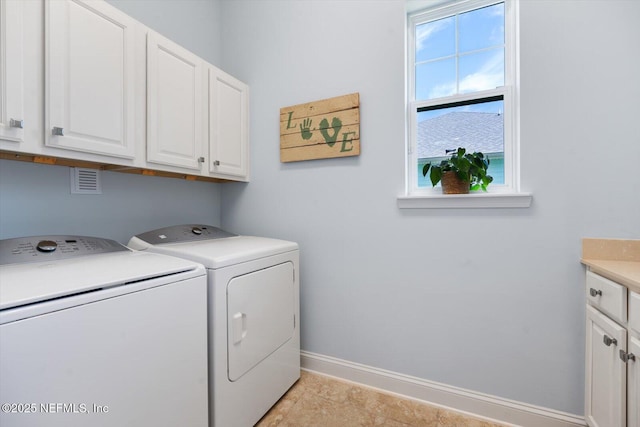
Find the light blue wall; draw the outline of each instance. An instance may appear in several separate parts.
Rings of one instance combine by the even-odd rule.
[[[220,214],[220,206],[218,184],[203,182],[189,182],[177,179],[141,176],[112,172],[102,172],[102,195],[79,195],[70,193],[70,173],[68,167],[33,164],[2,160],[0,164],[0,235],[4,238],[48,234],[71,234],[107,237],[126,244],[130,237],[141,232],[174,224],[194,222],[218,225]]]
[[[106,1],[152,29],[193,52],[197,55],[216,66],[220,66],[222,46],[220,35],[220,0],[107,0]]]
[[[355,0],[247,0],[223,2],[223,66],[251,86],[251,141],[252,183],[222,186],[222,226],[239,232],[297,240],[301,247],[301,329],[303,350],[576,414],[583,413],[584,361],[584,270],[580,263],[581,237],[640,238],[640,192],[636,183],[640,139],[640,58],[635,54],[640,36],[640,2],[608,1],[573,2],[569,1],[521,1],[521,96],[522,187],[535,195],[530,209],[458,210],[398,210],[395,198],[404,191],[405,86],[404,81],[404,1],[392,0],[363,1]],[[358,157],[282,164],[279,160],[279,108],[347,93],[360,92],[362,154]]]
[[[97,236],[111,238],[125,244],[132,235],[151,229],[174,224],[195,222],[220,225],[220,184],[199,182],[107,172],[103,173],[103,195],[70,195],[69,171],[68,167],[29,164],[21,162],[0,161],[0,238],[45,234],[73,234]],[[219,1],[209,0],[110,0],[111,3],[139,21],[182,45],[213,64],[219,64],[221,53]]]
[[[640,193],[635,183],[640,149],[638,118],[640,114],[640,59],[634,54],[640,34],[634,18],[640,14],[640,2],[610,1],[575,2],[522,1],[522,188],[534,193],[533,206],[525,210],[402,211],[396,208],[396,198],[404,189],[404,2],[397,0],[276,0],[236,1],[110,0],[112,4],[251,85],[251,183],[222,185],[104,172],[103,196],[69,195],[68,168],[0,161],[0,238],[47,233],[95,234],[125,242],[132,233],[173,223],[208,222],[237,232],[291,239],[301,243],[302,346],[305,350],[521,401],[578,414],[582,412],[584,332],[583,267],[579,264],[581,236],[640,238]],[[362,153],[360,157],[280,164],[278,116],[280,107],[354,92],[360,92]]]

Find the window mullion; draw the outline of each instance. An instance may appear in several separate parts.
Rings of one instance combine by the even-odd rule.
[[[455,57],[456,79],[456,94],[460,94],[460,83],[459,68],[459,64],[460,60],[459,55],[459,14],[455,14]]]
[[[419,65],[427,64],[445,60],[448,59],[455,58],[456,54],[454,52],[454,54],[430,59],[422,61],[416,62],[415,63],[416,66]]]

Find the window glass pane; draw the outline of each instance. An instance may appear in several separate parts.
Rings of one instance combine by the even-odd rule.
[[[504,48],[499,49],[483,51],[466,55],[460,57],[459,62],[459,93],[467,93],[496,88],[504,85]]]
[[[459,15],[458,25],[459,27],[459,52],[462,53],[475,50],[504,45],[504,3],[494,5],[467,12]]]
[[[465,105],[447,106],[439,106],[433,109],[426,109],[417,113],[418,122],[417,129],[417,163],[418,187],[432,187],[429,178],[422,175],[422,167],[426,162],[436,163],[448,157],[447,151],[463,147],[470,152],[481,152],[488,156],[490,160],[489,174],[494,178],[493,184],[504,184],[504,131],[503,100],[492,100],[476,103],[471,102]]]
[[[416,66],[416,92],[415,94],[416,100],[425,100],[456,94],[456,75],[455,66],[456,68],[455,58],[449,58],[447,59],[420,64]]]
[[[416,26],[415,39],[416,48],[415,57],[415,63],[455,54],[455,17],[450,17],[422,24]]]

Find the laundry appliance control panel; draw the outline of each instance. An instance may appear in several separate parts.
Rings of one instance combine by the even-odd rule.
[[[88,255],[122,251],[129,251],[129,249],[117,242],[109,239],[84,236],[58,235],[24,237],[0,240],[0,265],[59,260]]]
[[[237,235],[223,230],[214,226],[198,224],[186,224],[184,225],[179,225],[162,228],[146,232],[135,236],[139,239],[151,245],[186,242],[193,241],[217,239],[237,236]]]

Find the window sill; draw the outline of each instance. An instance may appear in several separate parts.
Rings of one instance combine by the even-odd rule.
[[[441,209],[445,208],[452,209],[483,208],[529,208],[533,197],[531,193],[473,193],[463,195],[446,195],[442,194],[424,195],[410,195],[398,196],[397,201],[399,209]]]

